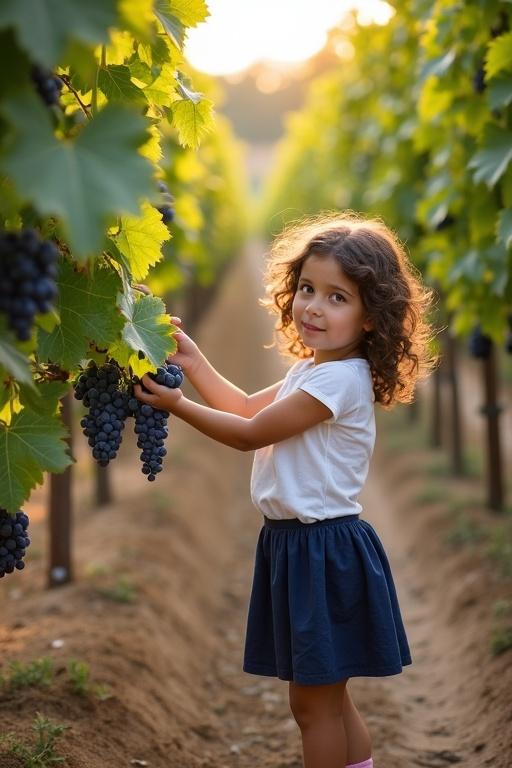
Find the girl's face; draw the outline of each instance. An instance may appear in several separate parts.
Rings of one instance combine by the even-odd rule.
[[[371,325],[361,299],[357,285],[347,277],[334,257],[312,254],[304,261],[292,307],[293,319],[297,330],[305,346],[314,350],[314,364],[360,356],[360,342],[364,331],[370,330]]]

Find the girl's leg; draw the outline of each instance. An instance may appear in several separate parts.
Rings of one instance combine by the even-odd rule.
[[[347,765],[357,764],[365,761],[369,759],[372,753],[372,747],[371,740],[367,726],[361,715],[357,709],[350,695],[348,687],[346,687],[343,703],[342,717],[345,729],[347,744]]]
[[[347,761],[347,746],[343,716],[344,696],[347,680],[328,685],[301,685],[290,681],[289,691],[291,711],[301,731],[303,748],[304,768],[344,768]]]

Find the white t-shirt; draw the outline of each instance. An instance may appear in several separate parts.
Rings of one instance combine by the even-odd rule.
[[[255,451],[251,480],[251,498],[257,509],[268,518],[275,519],[297,518],[303,523],[360,513],[362,506],[357,500],[366,478],[375,441],[374,395],[369,364],[365,359],[357,358],[315,364],[311,358],[296,362],[289,370],[276,396],[276,401],[299,389],[312,395],[330,409],[332,417],[293,437]]]

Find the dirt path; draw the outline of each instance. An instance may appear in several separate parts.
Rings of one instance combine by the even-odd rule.
[[[52,657],[58,671],[53,687],[0,693],[0,733],[12,730],[28,737],[31,718],[37,710],[70,726],[62,744],[67,768],[120,768],[138,764],[156,768],[301,768],[300,736],[288,709],[286,682],[245,674],[241,670],[246,611],[252,576],[253,553],[261,522],[249,499],[249,479],[252,457],[215,444],[183,424],[172,421],[166,470],[149,489],[138,469],[133,442],[128,437],[112,470],[117,501],[102,511],[93,510],[86,463],[76,468],[75,501],[81,513],[76,522],[76,583],[47,592],[44,577],[44,521],[34,523],[32,553],[22,579],[0,584],[0,660]],[[390,457],[380,437],[364,497],[365,517],[375,526],[389,554],[415,663],[397,677],[351,680],[352,691],[373,735],[375,768],[443,767],[458,763],[467,768],[511,768],[512,723],[510,654],[489,657],[490,605],[504,590],[488,565],[468,549],[449,556],[441,541],[449,523],[440,507],[418,509],[413,502],[421,479],[417,471],[427,459],[427,452]],[[234,266],[200,329],[197,341],[221,372],[250,392],[281,378],[286,369],[275,352],[262,349],[271,339],[271,320],[256,306],[261,287],[261,245],[251,244],[246,259]],[[112,695],[106,702],[73,694],[66,676],[66,661],[71,657],[88,661],[94,678],[109,685]],[[124,604],[105,596],[105,587],[115,588],[125,573],[137,598]],[[0,768],[20,767],[0,751]]]

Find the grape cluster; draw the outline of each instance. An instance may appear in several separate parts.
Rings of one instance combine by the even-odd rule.
[[[53,242],[40,240],[34,229],[26,229],[19,232],[4,233],[0,235],[0,260],[2,267],[0,274],[0,311],[7,315],[9,328],[14,331],[19,341],[26,341],[30,338],[34,317],[38,313],[48,313],[58,292],[55,280],[57,276],[57,263],[59,252]]]
[[[26,534],[26,530],[29,524],[29,517],[21,510],[17,511],[15,516],[11,516],[5,509],[0,508],[0,578],[13,572],[15,568],[21,570],[25,567],[25,563],[23,559],[27,548],[30,544],[30,539]]]
[[[61,91],[63,86],[63,82],[60,77],[54,75],[51,71],[44,68],[39,65],[34,65],[32,69],[32,79],[39,94],[47,106],[58,105]]]
[[[128,402],[130,396],[119,388],[122,378],[120,369],[112,363],[107,363],[99,367],[91,360],[84,372],[80,374],[75,384],[75,398],[82,401],[89,410],[88,414],[81,420],[81,425],[91,447],[93,457],[102,467],[107,466],[110,460],[115,458],[122,440],[122,432],[125,426],[125,420],[129,413]]]
[[[512,314],[509,314],[507,318],[508,325],[508,329],[505,341],[505,349],[508,354],[512,354]]]
[[[174,220],[174,210],[173,206],[174,198],[169,192],[168,188],[165,182],[160,181],[158,184],[159,189],[162,194],[162,198],[164,201],[164,205],[157,206],[157,210],[161,213],[163,223],[167,225]]]
[[[135,398],[130,398],[129,407],[135,415],[135,426],[134,430],[138,437],[137,446],[142,449],[140,456],[142,463],[142,473],[146,475],[149,481],[154,481],[157,475],[162,469],[163,459],[167,453],[164,443],[168,435],[167,421],[168,417],[167,411],[157,409],[150,405],[139,401]],[[184,378],[180,367],[169,363],[165,363],[158,367],[156,374],[148,374],[157,383],[172,388],[180,387]]]
[[[491,353],[492,345],[492,339],[488,336],[482,333],[480,326],[478,325],[474,327],[469,336],[468,345],[469,351],[472,356],[479,359],[488,359]]]

